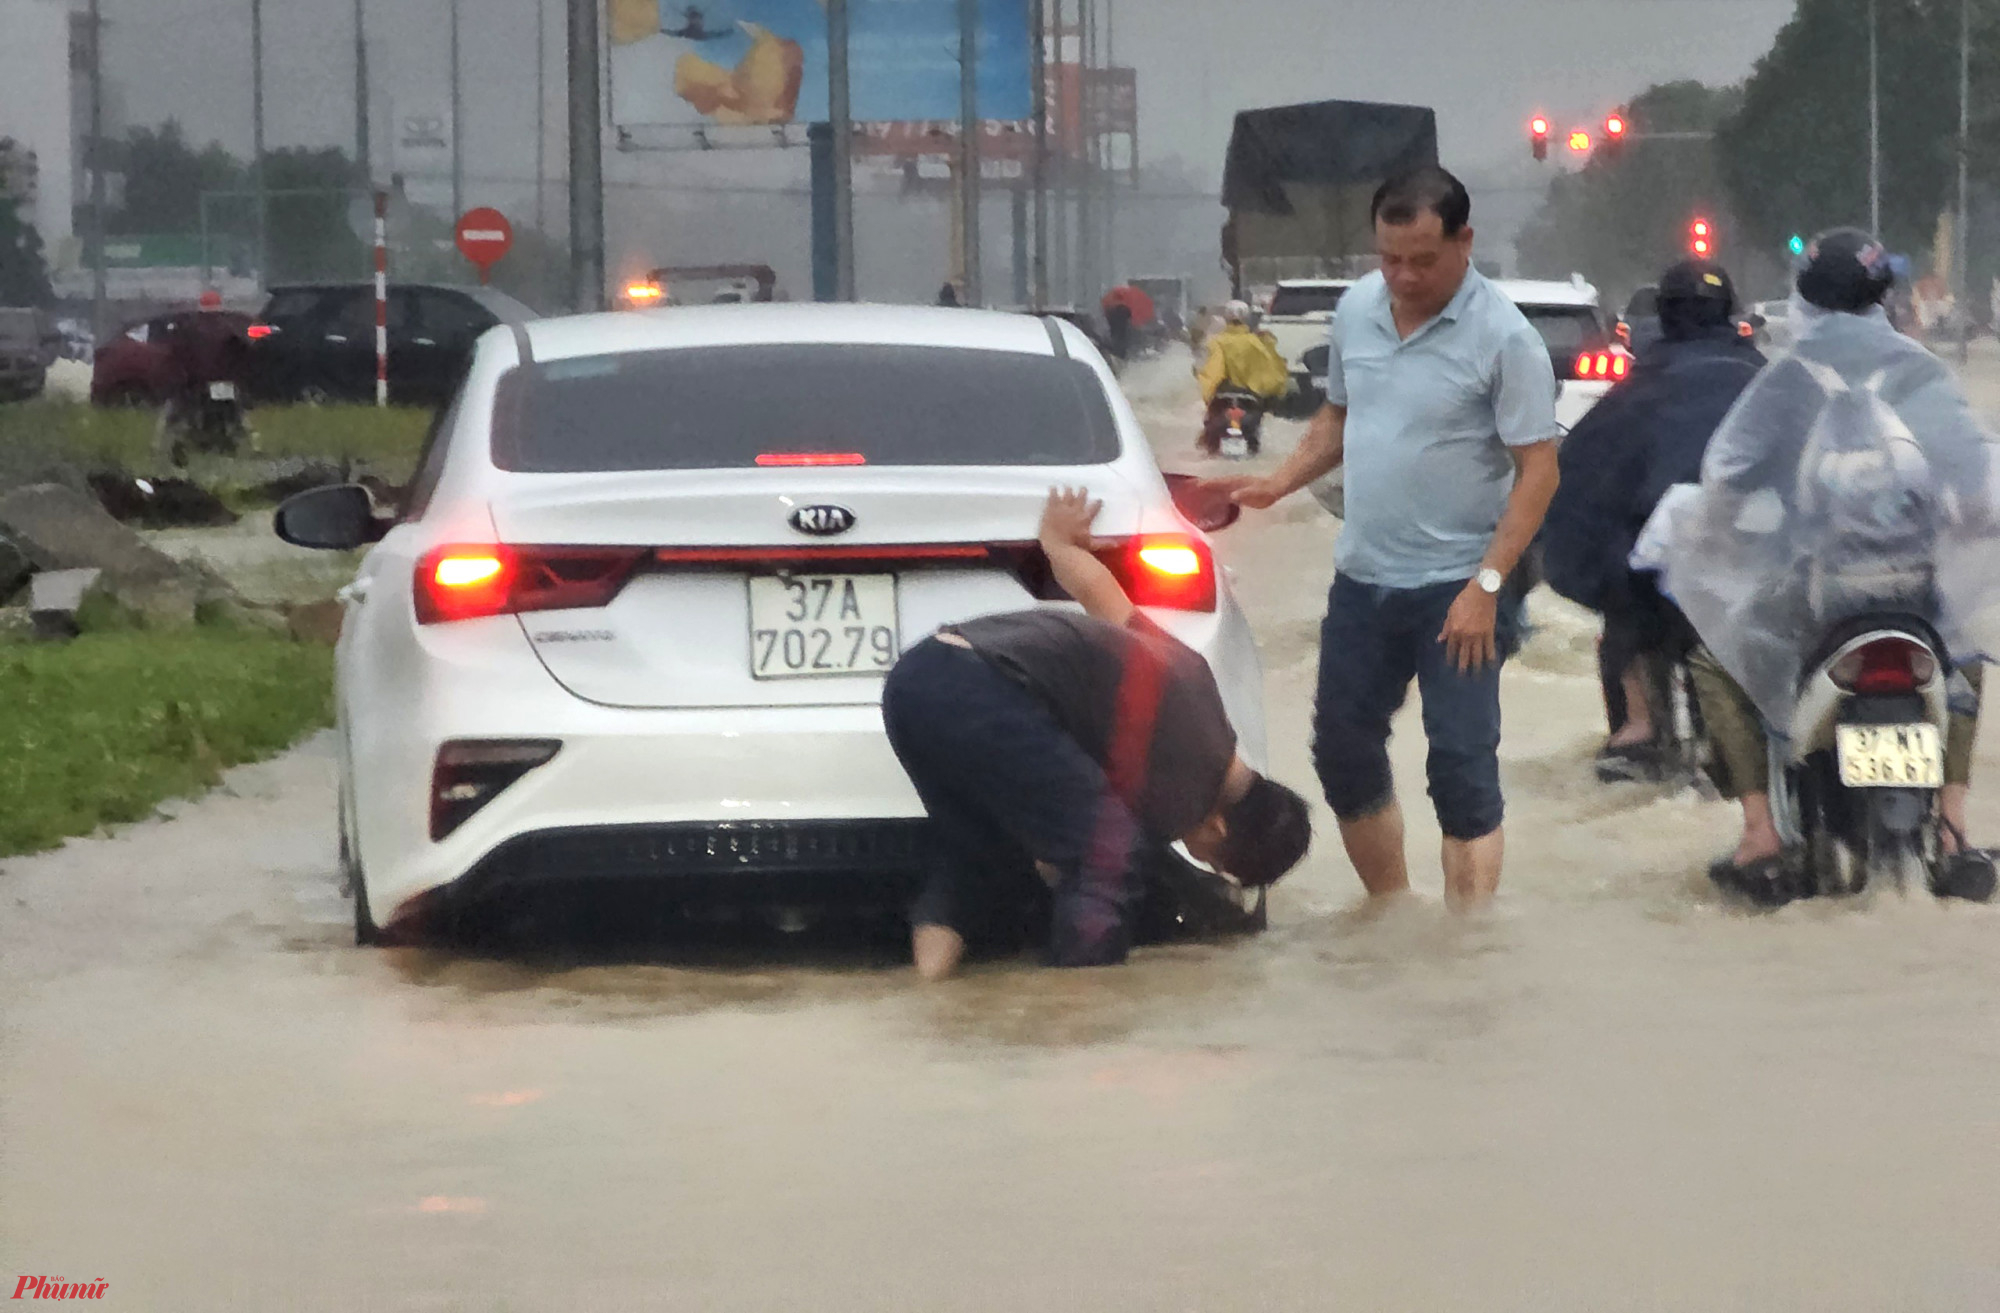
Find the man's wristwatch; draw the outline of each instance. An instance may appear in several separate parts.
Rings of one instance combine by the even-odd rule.
[[[1504,576],[1497,570],[1490,568],[1485,568],[1480,570],[1476,577],[1476,581],[1480,589],[1487,594],[1497,596],[1504,584]]]

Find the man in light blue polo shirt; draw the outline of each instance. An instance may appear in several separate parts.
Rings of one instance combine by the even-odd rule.
[[[1515,616],[1501,601],[1502,585],[1535,535],[1557,486],[1555,379],[1547,346],[1516,306],[1471,265],[1470,199],[1461,183],[1445,170],[1429,166],[1390,180],[1375,194],[1372,211],[1381,268],[1346,293],[1332,325],[1326,404],[1293,454],[1268,477],[1220,480],[1244,506],[1263,509],[1346,462],[1346,520],[1337,546],[1337,573],[1323,630],[1313,759],[1349,856],[1370,895],[1389,895],[1409,888],[1403,826],[1386,752],[1392,718],[1416,680],[1429,744],[1428,787],[1445,837],[1442,858],[1448,904],[1461,908],[1483,903],[1497,890],[1504,848],[1497,750],[1500,738],[1499,667],[1512,645]]]

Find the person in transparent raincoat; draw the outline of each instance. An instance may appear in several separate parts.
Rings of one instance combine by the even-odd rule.
[[[1792,353],[1775,361],[1747,388],[1710,441],[1699,485],[1681,485],[1663,501],[1634,555],[1635,567],[1654,569],[1704,642],[1692,661],[1698,696],[1714,750],[1717,784],[1744,809],[1744,833],[1716,877],[1776,878],[1782,847],[1769,804],[1766,728],[1788,726],[1805,663],[1840,622],[1875,611],[1914,612],[1936,627],[1955,669],[1942,810],[1948,851],[1963,842],[1981,664],[2000,652],[2000,445],[1980,426],[1946,363],[1894,328],[1881,308],[1894,280],[1881,244],[1851,229],[1817,237],[1799,279],[1791,314],[1803,331]]]

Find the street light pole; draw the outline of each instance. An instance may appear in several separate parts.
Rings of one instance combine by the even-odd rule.
[[[534,0],[537,26],[536,53],[536,72],[535,229],[538,235],[546,235],[546,0]]]
[[[960,95],[959,192],[964,251],[964,304],[976,307],[984,303],[980,229],[981,189],[977,87],[978,42],[980,16],[978,0],[958,0],[959,22]]]
[[[1870,231],[1879,241],[1881,234],[1880,193],[1879,82],[1879,59],[1878,44],[1879,32],[1877,0],[1869,0],[1868,14],[1869,30],[1869,170]]]
[[[372,170],[370,132],[370,96],[365,27],[365,0],[354,0],[354,61],[355,83],[354,99],[355,117],[355,159],[360,177],[372,186]]]
[[[1030,0],[1031,60],[1031,100],[1034,119],[1034,139],[1031,178],[1033,202],[1033,235],[1031,289],[1032,303],[1038,310],[1048,304],[1048,142],[1047,52],[1045,0]]]
[[[831,176],[833,211],[834,300],[848,303],[856,299],[856,286],[853,217],[853,133],[850,89],[848,0],[827,0],[829,101],[828,125],[832,136]]]
[[[1968,180],[1970,72],[1970,0],[1961,0],[1961,37],[1959,55],[1959,117],[1957,151],[1957,188],[1954,226],[1955,280],[1955,297],[1960,331],[1959,350],[1961,363],[1966,359],[1970,326],[1970,262]]]
[[[252,162],[255,234],[258,278],[262,286],[269,286],[268,208],[266,169],[262,9],[263,0],[251,0],[251,27],[253,75],[253,143]]]
[[[92,277],[92,325],[94,340],[101,341],[107,330],[107,278],[105,240],[106,191],[103,128],[102,59],[102,23],[99,0],[89,0],[88,19],[90,38],[89,164],[90,176],[89,242]]]
[[[464,213],[462,129],[462,99],[460,53],[459,0],[450,0],[449,12],[450,24],[450,90],[452,215],[454,220]]]
[[[598,0],[568,0],[568,115],[570,166],[569,194],[572,302],[579,312],[601,311],[604,307],[604,209]]]

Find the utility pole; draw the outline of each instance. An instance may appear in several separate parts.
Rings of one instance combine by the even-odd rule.
[[[1869,30],[1869,169],[1870,231],[1872,236],[1881,240],[1880,190],[1879,87],[1878,13],[1876,0],[1869,0],[1868,14]]]
[[[981,189],[977,87],[978,42],[980,17],[978,0],[958,0],[960,79],[959,199],[964,248],[963,303],[975,307],[984,304],[980,229]]]
[[[1065,0],[1051,0],[1053,7],[1052,43],[1056,68],[1054,117],[1058,132],[1053,168],[1053,194],[1051,211],[1052,265],[1050,280],[1055,299],[1066,303],[1072,299],[1070,228],[1070,162],[1068,126],[1072,117],[1067,66],[1067,51],[1065,34]]]
[[[1968,185],[1970,71],[1970,0],[1961,0],[1961,37],[1959,55],[1959,120],[1957,150],[1957,188],[1954,226],[1955,282],[1955,301],[1959,326],[1959,359],[1963,364],[1969,351],[1970,315],[1970,261]]]
[[[534,0],[537,26],[536,43],[536,74],[535,229],[538,235],[546,235],[546,36],[547,32],[546,0]]]
[[[90,203],[88,235],[92,273],[92,323],[94,339],[101,342],[107,331],[107,280],[105,238],[106,187],[104,165],[102,67],[101,51],[103,27],[98,0],[89,0],[88,19],[90,38],[89,164],[90,168]]]
[[[856,298],[853,219],[853,139],[849,55],[850,33],[847,0],[826,0],[828,27],[829,123],[831,142],[834,267],[834,292],[836,301],[851,302]]]
[[[1033,306],[1039,310],[1048,304],[1048,174],[1047,19],[1044,0],[1030,0],[1030,68],[1034,140],[1031,167],[1031,187],[1033,198],[1033,240],[1030,291]]]
[[[1101,245],[1106,285],[1118,283],[1116,249],[1116,174],[1113,170],[1108,138],[1102,148],[1103,203],[1102,212],[1103,237]],[[1103,0],[1104,45],[1103,50],[1103,65],[1107,72],[1115,68],[1115,0]]]
[[[355,160],[361,178],[372,186],[373,179],[370,137],[370,92],[365,29],[365,0],[354,0],[355,142]]]
[[[568,0],[568,113],[570,168],[569,192],[572,301],[578,312],[601,311],[604,307],[604,213],[598,0]]]
[[[450,28],[450,96],[452,216],[454,221],[465,212],[463,189],[464,180],[462,138],[462,98],[460,50],[459,0],[450,0],[449,10]]]
[[[252,162],[255,234],[258,278],[261,286],[269,287],[268,200],[266,169],[262,11],[263,0],[251,0],[251,25],[253,76],[253,157]]]
[[[1095,15],[1093,0],[1078,0],[1079,85],[1078,112],[1081,133],[1079,159],[1081,175],[1077,190],[1078,208],[1075,269],[1076,278],[1075,303],[1080,310],[1092,299],[1097,273],[1097,196],[1095,125],[1096,99],[1092,82],[1095,55],[1094,36]]]

